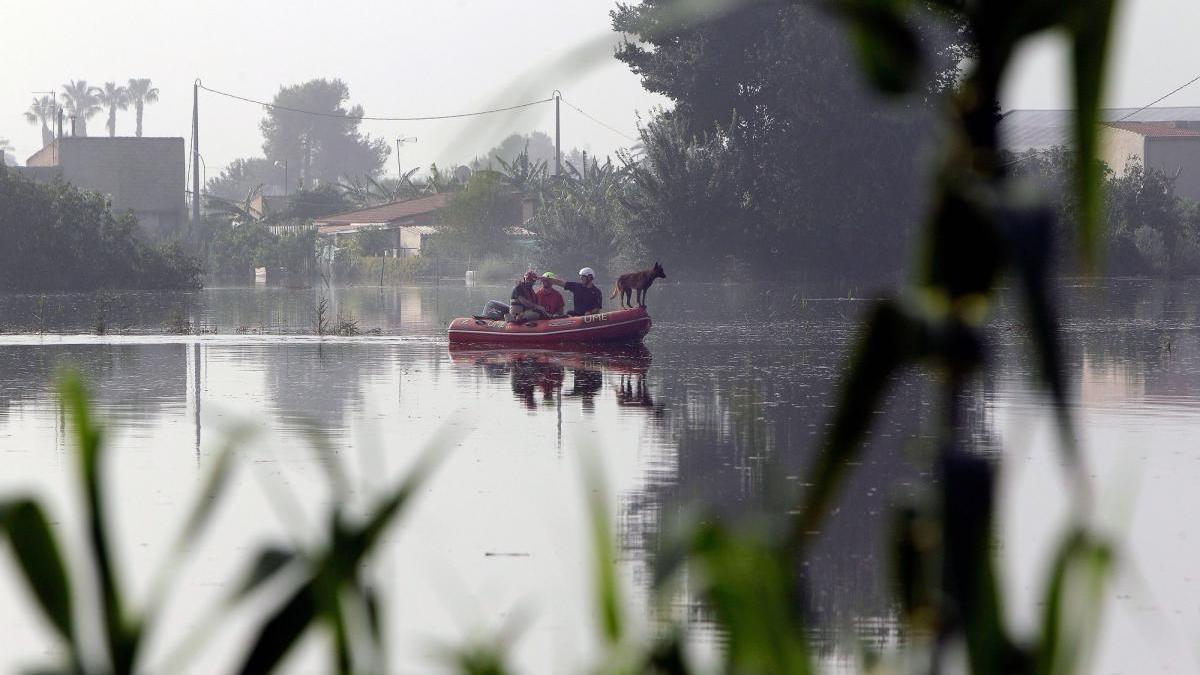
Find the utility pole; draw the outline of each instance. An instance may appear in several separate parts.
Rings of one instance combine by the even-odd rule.
[[[555,100],[555,140],[556,162],[556,171],[555,175],[559,176],[561,172],[560,117],[560,108],[561,94],[557,89],[552,93]]]
[[[198,77],[194,82],[193,91],[193,110],[192,143],[193,156],[192,161],[192,220],[194,225],[198,225],[200,221],[200,181],[198,140],[199,142],[198,93],[201,82]]]

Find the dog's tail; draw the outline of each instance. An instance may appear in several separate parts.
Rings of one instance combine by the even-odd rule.
[[[620,292],[620,284],[615,282],[612,294],[610,296],[610,300],[616,298]]]

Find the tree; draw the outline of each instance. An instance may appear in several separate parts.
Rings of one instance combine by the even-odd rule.
[[[0,164],[9,165],[15,165],[15,156],[11,153],[14,148],[8,139],[0,136]]]
[[[360,134],[358,130],[364,111],[361,105],[346,107],[349,97],[348,86],[340,80],[315,79],[298,85],[282,88],[272,101],[276,107],[269,108],[260,126],[264,136],[263,150],[268,160],[286,162],[297,170],[303,187],[309,187],[317,180],[333,183],[344,175],[378,175],[390,153],[388,142]]]
[[[338,185],[330,184],[323,184],[311,189],[302,189],[292,193],[287,201],[288,205],[286,211],[277,217],[281,220],[292,219],[296,220],[307,221],[350,210],[355,205]]]
[[[528,134],[513,134],[507,137],[482,157],[476,157],[470,164],[475,169],[495,168],[502,163],[510,163],[524,152],[532,163],[544,163],[549,167],[555,166],[556,157],[554,141],[548,134],[540,131],[534,131]],[[581,166],[583,159],[583,152],[577,148],[573,148],[564,154],[563,160]]]
[[[57,110],[57,106],[52,96],[45,95],[38,98],[34,98],[29,108],[24,114],[26,121],[31,124],[41,124],[41,130],[43,147],[49,145],[54,138],[53,127]]]
[[[234,160],[217,175],[206,182],[206,191],[211,196],[226,200],[241,200],[250,190],[263,185],[281,185],[283,181],[281,170],[268,160],[263,158],[240,158]]]
[[[87,120],[102,110],[98,94],[100,90],[87,84],[87,80],[71,81],[63,86],[64,108],[69,116],[75,120],[75,132],[80,136],[87,137]]]
[[[725,263],[724,255],[748,257],[759,247],[754,241],[756,220],[752,207],[745,200],[745,183],[752,178],[743,171],[744,151],[737,139],[717,128],[699,137],[690,136],[685,123],[676,116],[658,115],[641,129],[643,153],[638,161],[624,157],[630,185],[624,197],[624,204],[629,213],[622,246],[627,256],[638,258],[652,257],[668,250],[681,261],[694,261],[693,266],[711,274],[715,263]]]
[[[128,79],[127,90],[130,103],[134,106],[136,114],[136,136],[140,138],[143,134],[143,119],[144,105],[158,102],[159,90],[153,86],[149,78]]]
[[[93,290],[107,288],[198,288],[200,269],[198,263],[174,247],[152,247],[140,236],[139,227],[132,213],[114,214],[106,197],[98,193],[83,191],[59,181],[42,185],[0,167],[0,290]]]
[[[108,115],[106,127],[110,137],[116,137],[116,113],[117,109],[125,110],[129,107],[130,100],[128,91],[124,86],[119,86],[114,82],[106,82],[103,89],[97,89],[97,98],[100,105],[108,109]]]
[[[510,247],[510,238],[506,228],[520,223],[521,209],[520,200],[505,183],[502,176],[498,172],[484,170],[472,174],[463,189],[454,195],[444,212],[444,225],[435,240],[438,247],[456,254],[478,258],[506,253]]]
[[[589,164],[576,165],[568,162],[563,179],[552,182],[530,225],[536,234],[540,261],[544,267],[575,269],[586,266],[609,270],[613,267],[612,262],[624,249],[617,244],[622,235],[626,212],[622,200],[626,187],[626,171],[615,166],[610,160],[601,165],[594,157]]]
[[[541,160],[531,160],[527,146],[512,159],[507,161],[502,158],[497,157],[499,168],[505,180],[512,188],[525,195],[531,196],[540,195],[545,188],[548,169],[547,161]]]
[[[714,135],[736,145],[737,194],[726,195],[728,200],[742,204],[744,217],[732,226],[738,237],[725,242],[737,249],[730,252],[761,270],[801,268],[816,274],[843,275],[847,269],[863,269],[896,278],[909,232],[921,208],[921,175],[916,162],[932,144],[936,105],[965,52],[957,27],[926,17],[917,23],[917,48],[929,55],[922,92],[886,105],[864,84],[847,30],[815,4],[778,0],[726,3],[680,22],[680,3],[670,0],[645,0],[635,5],[621,4],[612,13],[614,30],[631,37],[618,50],[616,57],[642,77],[643,86],[674,101],[674,108],[655,115],[681,125],[677,133],[704,146]],[[716,227],[712,218],[672,224],[675,229]],[[702,266],[712,261],[698,258],[694,263]]]

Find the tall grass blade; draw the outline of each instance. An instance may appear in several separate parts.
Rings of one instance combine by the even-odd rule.
[[[1086,266],[1095,267],[1099,239],[1102,169],[1096,161],[1098,149],[1098,134],[1101,121],[1100,112],[1112,20],[1115,9],[1115,0],[1093,0],[1088,2],[1075,2],[1069,28],[1071,34],[1075,101],[1075,144],[1078,152],[1077,171],[1078,218],[1080,230],[1081,253]]]
[[[292,595],[287,602],[282,605],[261,628],[239,672],[243,675],[262,675],[272,672],[302,636],[316,617],[317,605],[314,582],[310,581],[299,587]]]
[[[44,614],[73,652],[77,654],[76,636],[73,617],[72,586],[61,550],[42,508],[33,500],[23,499],[0,506],[0,529],[7,535],[18,565]]]
[[[114,671],[118,673],[132,673],[138,639],[136,634],[129,630],[115,568],[112,559],[104,507],[104,491],[100,465],[103,449],[103,431],[101,426],[92,419],[90,399],[79,373],[68,370],[61,374],[59,380],[60,395],[73,425],[79,452],[80,467],[84,490],[89,549],[99,588],[103,618],[103,629]]]

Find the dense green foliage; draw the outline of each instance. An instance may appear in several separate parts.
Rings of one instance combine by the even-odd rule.
[[[502,175],[494,171],[483,170],[472,174],[463,188],[454,194],[442,216],[443,226],[431,242],[439,253],[480,260],[484,257],[507,254],[512,244],[511,237],[505,229],[521,222],[521,199],[507,184]]]
[[[175,245],[154,248],[139,236],[139,227],[132,214],[115,215],[103,195],[82,191],[63,183],[43,184],[25,179],[0,167],[0,277],[0,290],[91,290],[105,288],[191,288],[199,286],[199,264]]]
[[[1101,231],[1105,273],[1118,276],[1137,276],[1144,275],[1177,277],[1200,275],[1200,204],[1176,196],[1173,179],[1161,171],[1134,163],[1118,171],[1098,162],[1097,167],[1105,186],[1102,213],[1104,227]],[[1078,213],[1071,182],[1075,171],[1075,155],[1064,147],[1058,147],[1043,151],[1031,150],[1006,160],[1015,174],[1032,180],[1056,201],[1057,229],[1054,244],[1067,272],[1082,272],[1078,257],[1070,250],[1070,232],[1076,229]]]
[[[826,278],[893,279],[906,261],[905,251],[923,205],[921,159],[932,151],[934,115],[967,47],[956,25],[933,20],[927,13],[906,18],[912,50],[926,58],[913,80],[920,86],[906,97],[884,102],[864,84],[847,30],[816,4],[771,0],[715,4],[712,8],[687,10],[695,6],[668,0],[646,0],[636,4],[621,4],[613,13],[613,28],[630,38],[616,56],[642,77],[644,87],[672,99],[674,108],[655,113],[641,131],[648,165],[639,177],[631,226],[638,241],[670,241],[673,269],[711,270],[721,256],[736,258],[759,273],[784,272]]]
[[[626,212],[621,199],[627,188],[625,172],[610,161],[601,164],[592,159],[590,168],[586,163],[579,170],[572,164],[567,164],[565,173],[559,180],[547,182],[541,192],[541,203],[530,226],[538,235],[539,264],[545,269],[575,270],[587,266],[603,270],[614,269],[628,247],[622,245]],[[519,157],[510,168],[509,179],[514,186],[521,184],[527,171]],[[635,250],[641,242],[635,242]]]
[[[310,229],[294,233],[273,234],[267,225],[261,222],[250,222],[235,226],[228,222],[213,223],[208,248],[208,273],[220,280],[241,283],[253,283],[256,267],[282,268],[291,274],[294,281],[301,281],[311,278],[316,268],[316,252],[315,231]]]

